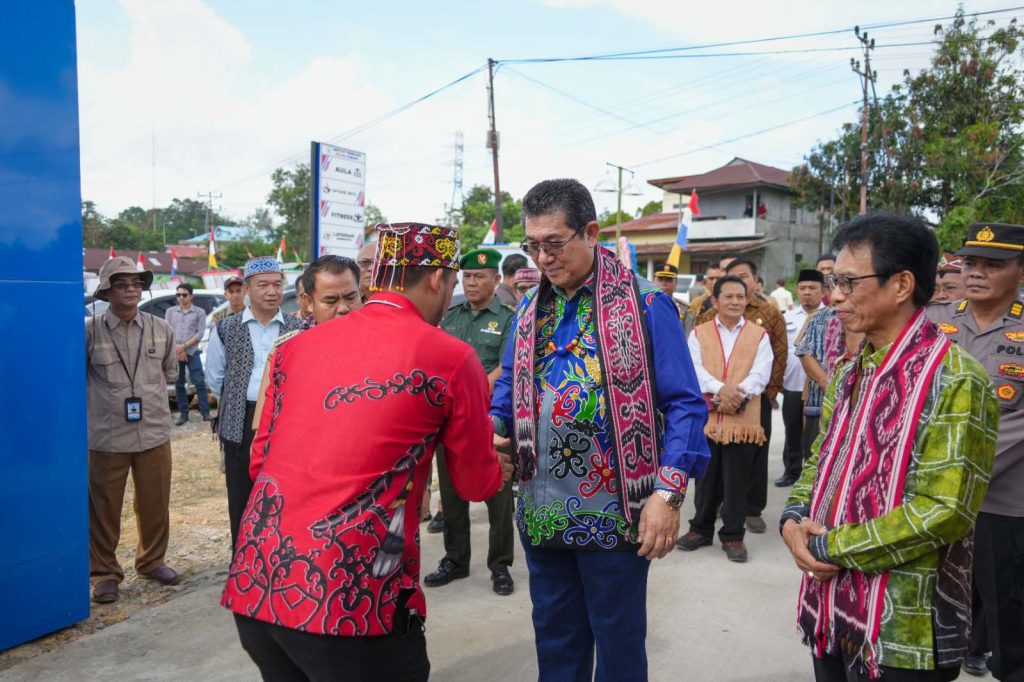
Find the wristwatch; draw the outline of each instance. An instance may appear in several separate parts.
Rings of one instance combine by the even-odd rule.
[[[670,509],[677,510],[682,506],[684,499],[684,495],[678,492],[673,492],[662,489],[657,489],[653,492],[666,502]]]

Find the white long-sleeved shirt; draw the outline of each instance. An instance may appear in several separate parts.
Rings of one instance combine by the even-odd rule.
[[[748,375],[737,387],[749,397],[760,395],[766,387],[770,379],[774,356],[768,336],[764,333],[760,340],[754,362]],[[688,338],[688,345],[702,393],[717,395],[725,383],[715,378],[704,368],[700,344],[694,331],[691,331]],[[720,337],[727,363],[731,357],[737,338],[747,321],[742,317],[734,329],[728,330],[716,314],[714,321]]]
[[[801,362],[795,353],[796,347],[795,341],[803,327],[809,314],[801,305],[784,313],[788,340],[788,359],[784,375],[783,387],[785,391],[803,391],[806,380],[806,375]],[[819,305],[819,309],[824,307],[823,303]]]
[[[267,325],[261,324],[247,307],[242,314],[242,321],[248,330],[254,353],[253,369],[248,382],[246,400],[250,402],[257,401],[262,377],[267,359],[273,348],[284,320],[280,309]],[[219,400],[221,396],[227,363],[224,347],[215,328],[211,334],[206,352],[206,363],[205,372],[208,386]]]

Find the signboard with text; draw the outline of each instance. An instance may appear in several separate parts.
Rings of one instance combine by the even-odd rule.
[[[360,152],[324,143],[312,142],[311,147],[311,232],[312,258],[332,254],[354,258],[364,242],[365,212],[365,184],[366,154]]]

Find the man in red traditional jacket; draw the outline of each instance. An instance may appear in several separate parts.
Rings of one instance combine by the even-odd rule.
[[[445,445],[450,478],[460,498],[481,502],[497,493],[512,471],[507,457],[494,451],[487,378],[472,347],[437,328],[453,293],[459,241],[457,230],[412,223],[383,226],[372,274],[376,292],[363,309],[290,339],[278,347],[250,461],[254,487],[244,514],[222,604],[234,612],[241,642],[266,679],[427,680],[429,669],[423,630],[426,604],[419,582],[418,506],[436,445]]]

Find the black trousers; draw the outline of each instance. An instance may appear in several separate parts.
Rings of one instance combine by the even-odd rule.
[[[469,503],[456,494],[447,470],[443,447],[438,447],[437,452],[439,486],[444,512],[444,531],[443,535],[446,557],[461,567],[469,568],[471,553]],[[487,565],[491,571],[501,567],[511,567],[514,556],[514,505],[511,481],[505,483],[501,490],[487,501],[489,527]]]
[[[803,450],[803,461],[807,461],[811,456],[811,449],[820,432],[820,416],[805,416],[802,436]]]
[[[428,681],[430,668],[422,625],[410,628],[409,633],[370,637],[347,637],[312,634],[234,614],[241,644],[258,668],[265,682],[424,682]]]
[[[755,446],[755,454],[750,473],[746,505],[746,516],[760,516],[767,505],[768,473],[768,455],[772,429],[772,408],[771,403],[766,394],[762,394],[761,401],[761,424],[765,433],[765,440],[762,446]]]
[[[716,518],[721,507],[722,526],[719,532],[719,538],[722,542],[743,540],[745,534],[746,498],[752,466],[756,456],[757,446],[753,444],[738,444],[722,445],[709,439],[708,443],[711,454],[711,459],[703,477],[697,482],[694,500],[696,513],[690,523],[690,530],[708,538],[713,537]]]
[[[977,581],[977,576],[975,572],[972,582],[972,619],[969,649],[969,655],[981,656],[991,652],[991,647],[989,642],[986,618]]]
[[[256,402],[247,402],[243,428],[243,442],[238,444],[222,439],[225,457],[225,476],[232,543],[232,549],[236,546],[241,519],[253,487],[249,472],[250,452],[254,435],[252,424],[256,406]]]
[[[857,670],[850,670],[848,663],[842,656],[826,656],[820,659],[813,657],[813,665],[815,682],[870,682],[868,675]],[[960,667],[944,668],[939,668],[932,670],[919,670],[905,669],[881,666],[881,682],[949,682],[956,679],[960,672]]]
[[[792,477],[798,477],[801,472],[803,460],[803,444],[802,440],[804,424],[802,391],[793,391],[785,390],[782,409],[785,431],[785,443],[783,455],[785,474]]]
[[[989,665],[994,677],[1003,682],[1024,682],[1024,517],[1013,517],[979,512],[975,528],[974,576],[982,601],[982,608],[987,621],[987,633],[993,654]]]

